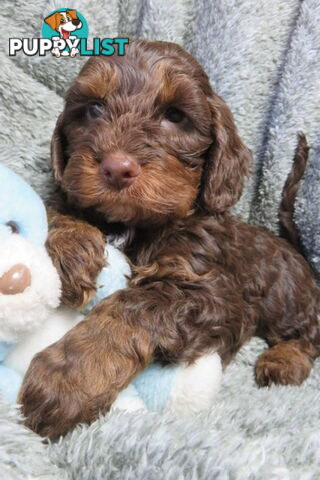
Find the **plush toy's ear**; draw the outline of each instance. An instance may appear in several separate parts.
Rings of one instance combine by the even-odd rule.
[[[245,177],[248,175],[251,158],[251,154],[249,150],[242,142],[237,132],[231,111],[222,99],[214,93],[208,100],[212,118],[212,134],[213,142],[207,154],[206,162],[203,174],[201,196],[200,201],[204,209],[211,213],[222,212],[226,210],[238,201],[242,192],[243,185]]]
[[[51,160],[54,177],[56,182],[59,184],[61,183],[63,172],[67,162],[65,150],[66,150],[67,141],[63,131],[64,121],[64,113],[59,115],[53,134],[51,142]]]
[[[77,17],[78,19],[77,14],[75,9],[68,9],[67,8],[66,13],[70,15],[72,19],[77,19]]]
[[[52,30],[57,30],[58,27],[60,22],[60,14],[57,12],[56,12],[51,15],[45,18],[44,21],[44,22],[48,24]]]

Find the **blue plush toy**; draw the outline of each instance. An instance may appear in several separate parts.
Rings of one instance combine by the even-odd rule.
[[[59,304],[60,288],[60,280],[44,247],[45,240],[48,232],[46,213],[43,203],[39,197],[29,185],[16,174],[4,166],[0,164],[0,293],[0,389],[8,401],[14,402],[22,377],[20,373],[6,365],[6,360],[14,345],[31,332],[41,326],[43,322]]]
[[[7,168],[0,164],[0,336],[0,389],[3,395],[9,402],[14,403],[24,374],[34,354],[60,338],[85,316],[67,307],[58,307],[61,287],[59,277],[44,247],[48,231],[46,212],[42,200],[24,180]],[[119,395],[114,404],[114,408],[133,410],[143,408],[155,411],[168,409],[178,413],[189,413],[209,407],[219,386],[222,371],[220,357],[215,353],[209,353],[190,366],[170,366],[162,368],[159,364],[153,364],[135,378],[129,386]],[[106,247],[107,266],[103,268],[97,279],[97,295],[86,308],[85,313],[102,299],[119,289],[126,287],[131,271],[126,258],[117,248],[109,244]]]

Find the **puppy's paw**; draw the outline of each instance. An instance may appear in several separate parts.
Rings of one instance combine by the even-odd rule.
[[[25,418],[25,425],[42,436],[48,437],[53,440],[73,429],[78,423],[83,422],[90,423],[94,418],[92,407],[90,400],[85,391],[81,389],[81,369],[72,379],[67,372],[68,368],[64,354],[55,344],[34,357],[27,372],[22,386],[20,392],[18,402],[23,405],[21,406],[22,413]]]
[[[91,423],[97,419],[99,415],[108,411],[121,390],[127,385],[132,377],[137,371],[137,364],[121,352],[120,334],[122,321],[118,321],[113,317],[109,317],[107,310],[109,305],[107,302],[104,306],[96,307],[87,318],[68,331],[64,337],[35,356],[31,362],[24,379],[20,392],[18,401],[25,419],[25,425],[41,435],[54,439],[69,432],[79,423]],[[122,339],[123,344],[129,345],[132,335]]]
[[[107,371],[102,368],[104,364],[97,340],[93,345],[88,339],[89,335],[89,326],[87,321],[83,321],[71,330],[60,340],[36,355],[31,362],[24,379],[19,395],[18,402],[22,405],[21,410],[25,420],[25,425],[41,435],[55,439],[71,430],[79,423],[91,423],[98,418],[100,412],[105,412],[110,407],[112,400],[108,392],[113,389],[109,387]],[[113,398],[118,393],[113,392]]]
[[[256,365],[255,370],[256,381],[261,386],[270,386],[271,384],[292,385],[299,385],[308,377],[314,362],[307,353],[300,348],[298,342],[289,342],[282,342],[263,353],[259,358]]]
[[[57,215],[51,225],[51,229],[47,238],[46,247],[53,262],[58,271],[62,285],[62,294],[61,301],[66,305],[76,308],[83,308],[96,293],[96,278],[106,263],[104,255],[105,245],[105,239],[102,233],[96,228],[86,223],[79,220],[75,220],[70,217],[62,216]]]

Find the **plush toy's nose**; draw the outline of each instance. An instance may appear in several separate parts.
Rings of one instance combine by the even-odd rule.
[[[29,268],[22,264],[17,264],[12,267],[0,277],[0,294],[8,295],[12,295],[24,292],[27,287],[31,285],[31,274]]]

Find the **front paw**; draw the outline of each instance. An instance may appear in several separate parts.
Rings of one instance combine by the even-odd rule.
[[[25,376],[19,395],[18,402],[22,405],[21,410],[25,420],[25,425],[42,436],[47,437],[54,440],[70,431],[79,423],[92,423],[99,415],[100,411],[104,412],[109,409],[108,396],[108,389],[105,381],[99,377],[99,372],[86,363],[85,355],[82,355],[76,345],[72,347],[62,339],[38,354],[33,359]]]
[[[63,216],[57,216],[52,228],[49,233],[46,244],[47,249],[52,260],[59,274],[62,285],[62,296],[61,300],[64,304],[74,308],[83,308],[96,293],[96,280],[98,275],[106,263],[104,254],[105,248],[105,239],[102,233],[96,228],[84,222],[76,220]]]
[[[54,439],[74,428],[79,423],[91,423],[98,418],[99,414],[108,411],[121,390],[127,387],[132,378],[151,361],[154,348],[149,333],[135,322],[125,321],[121,313],[123,308],[120,296],[115,293],[92,310],[88,316],[69,331],[64,337],[35,356],[30,365],[23,382],[19,396],[26,425],[43,436]]]
[[[66,433],[81,421],[82,417],[81,413],[85,404],[85,397],[82,391],[73,391],[73,384],[68,382],[64,376],[65,362],[51,347],[36,356],[32,361],[26,375],[19,394],[18,403],[22,404],[21,410],[25,420],[25,425],[42,436],[48,437],[53,440]]]

